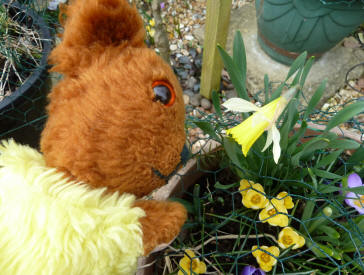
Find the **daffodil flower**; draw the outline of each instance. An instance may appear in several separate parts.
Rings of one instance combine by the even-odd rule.
[[[284,205],[286,209],[292,209],[294,206],[293,201],[291,196],[289,196],[287,192],[283,191],[284,192],[280,192],[277,196],[277,199],[282,200],[283,200]]]
[[[269,201],[266,197],[264,191],[264,189],[262,185],[258,183],[253,183],[250,189],[243,195],[242,202],[245,207],[253,209],[259,209],[264,208],[268,205]]]
[[[259,265],[262,270],[267,272],[271,271],[273,266],[276,265],[277,261],[276,257],[278,257],[280,253],[279,248],[275,246],[268,247],[266,246],[262,246],[258,249],[256,245],[252,247],[252,253],[253,255],[256,259]],[[269,254],[265,252],[269,252],[271,254]],[[273,256],[269,255],[272,254]]]
[[[288,216],[284,214],[288,214],[288,213],[283,201],[275,198],[273,198],[269,203],[259,214],[259,218],[263,223],[268,222],[270,225],[275,226],[286,227],[288,224]]]
[[[182,275],[187,274],[189,275],[194,274],[202,274],[206,272],[206,264],[198,259],[195,255],[193,251],[186,249],[188,250],[185,250],[186,255],[179,261],[179,265],[182,270],[178,270],[178,275]]]
[[[228,111],[241,112],[254,112],[254,114],[235,127],[227,130],[227,134],[232,136],[242,147],[243,153],[246,157],[251,147],[262,134],[264,131],[268,131],[266,143],[262,151],[265,151],[273,142],[273,157],[275,162],[278,163],[281,151],[280,146],[280,133],[275,124],[277,120],[289,102],[296,93],[298,86],[295,86],[284,93],[278,98],[269,103],[263,107],[259,107],[249,101],[239,98],[231,98],[222,104]]]
[[[299,248],[303,246],[305,244],[305,240],[304,237],[303,237],[293,230],[293,228],[289,227],[284,227],[279,234],[278,238],[278,242],[279,246],[283,249],[285,249],[293,245],[292,249],[294,250]]]

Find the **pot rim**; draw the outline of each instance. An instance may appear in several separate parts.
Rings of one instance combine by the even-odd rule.
[[[13,2],[10,0],[2,0],[5,2],[1,3],[5,5],[10,5],[18,9],[23,12],[27,15],[31,17],[33,21],[33,25],[37,27],[38,32],[39,32],[43,47],[42,51],[42,55],[39,66],[37,66],[24,83],[24,84],[19,87],[10,95],[5,97],[0,103],[0,114],[10,105],[14,103],[32,87],[35,82],[39,79],[42,74],[46,69],[48,56],[51,50],[51,36],[47,25],[43,19],[36,13],[30,9],[22,5],[17,2]]]

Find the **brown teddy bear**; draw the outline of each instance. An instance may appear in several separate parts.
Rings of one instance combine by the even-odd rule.
[[[127,0],[73,0],[64,11],[66,17],[62,42],[51,52],[50,61],[55,66],[51,69],[65,75],[50,94],[49,117],[41,138],[41,154],[35,150],[11,141],[3,141],[0,150],[0,270],[3,275],[26,274],[30,275],[75,274],[134,274],[137,257],[147,254],[160,244],[167,243],[177,236],[186,218],[186,211],[182,205],[173,202],[146,200],[136,200],[164,184],[167,176],[172,173],[180,161],[180,155],[185,141],[184,124],[184,106],[181,87],[171,69],[153,50],[147,48],[144,43],[145,34],[142,21],[135,7],[129,4]]]

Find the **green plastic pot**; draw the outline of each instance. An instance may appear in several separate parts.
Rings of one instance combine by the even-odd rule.
[[[258,29],[258,41],[263,50],[274,59],[280,62],[288,65],[292,63],[297,56],[304,51],[308,52],[310,56],[314,56],[318,58],[327,51],[333,47],[357,28],[360,24],[364,22],[364,4],[361,0],[353,1],[339,1],[340,3],[325,4],[318,0],[256,0],[256,6]]]

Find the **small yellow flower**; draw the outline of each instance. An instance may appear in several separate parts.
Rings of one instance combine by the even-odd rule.
[[[301,247],[305,244],[305,240],[304,237],[303,237],[293,230],[293,228],[289,227],[284,227],[279,234],[278,238],[278,242],[279,246],[283,249],[285,249],[293,245],[292,250],[297,249]]]
[[[155,25],[155,21],[156,20],[153,19],[149,20],[149,25],[152,27],[156,26]]]
[[[292,209],[294,206],[293,201],[291,196],[289,196],[287,192],[283,191],[284,192],[280,192],[277,196],[277,199],[282,200],[283,200],[284,204],[284,205],[286,208],[287,209]]]
[[[190,275],[195,273],[196,274],[202,274],[206,272],[206,264],[198,259],[195,255],[193,251],[186,249],[188,250],[185,250],[186,255],[179,261],[179,265],[182,270],[178,270],[178,275],[182,275],[186,274]],[[190,272],[193,271],[194,273]],[[184,271],[185,273],[182,272]]]
[[[154,37],[155,33],[155,29],[153,28],[149,31],[149,35],[152,37]]]
[[[278,259],[274,258],[279,256],[280,252],[278,247],[274,246],[269,247],[265,246],[261,246],[259,250],[256,245],[252,247],[252,253],[253,255],[256,259],[259,265],[262,270],[267,272],[271,271],[272,267],[277,264],[277,260]],[[266,251],[275,256],[274,257],[265,252]]]
[[[244,156],[246,157],[251,147],[262,134],[264,131],[268,131],[266,143],[262,151],[265,151],[273,142],[273,157],[275,162],[277,163],[279,159],[281,151],[280,146],[280,133],[275,124],[278,118],[281,114],[290,100],[296,93],[298,86],[295,86],[283,94],[278,98],[272,101],[266,105],[260,108],[250,102],[240,98],[231,98],[222,105],[230,111],[241,112],[256,112],[237,126],[227,130],[227,134],[232,136],[236,141],[237,143],[241,145]]]
[[[244,196],[254,183],[253,181],[249,181],[245,179],[243,179],[240,181],[240,185],[239,190],[242,195],[243,196]]]
[[[266,197],[265,195],[263,186],[258,183],[254,183],[251,187],[251,189],[247,190],[246,194],[243,196],[242,201],[243,205],[248,208],[256,209],[260,209],[265,207],[268,205],[269,201]]]
[[[286,227],[288,224],[288,217],[286,214],[288,213],[283,201],[284,200],[279,200],[275,198],[273,198],[265,208],[261,211],[259,215],[259,219],[264,222],[262,223],[268,222],[270,225],[275,226]],[[284,214],[280,214],[281,213],[286,213]]]

